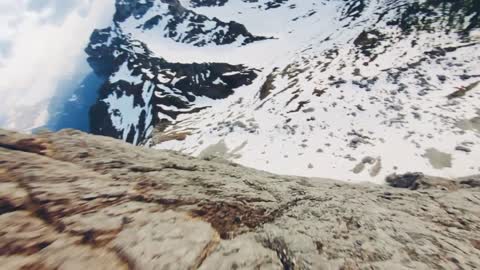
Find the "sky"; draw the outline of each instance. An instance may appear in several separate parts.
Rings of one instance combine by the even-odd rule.
[[[111,21],[114,10],[114,0],[0,0],[0,127],[23,131],[44,125],[48,118],[48,105],[50,100],[56,93],[60,81],[74,78],[80,72],[86,72],[88,68],[85,61],[84,49],[88,43],[90,35],[94,29],[106,27]]]

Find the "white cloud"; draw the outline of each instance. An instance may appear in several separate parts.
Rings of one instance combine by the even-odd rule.
[[[2,78],[0,82],[0,125],[5,128],[21,130],[25,130],[45,123],[47,116],[46,112],[49,101],[54,94],[58,84],[61,80],[71,78],[80,62],[85,60],[84,50],[94,29],[104,27],[111,21],[114,9],[114,0],[0,0],[0,73]]]

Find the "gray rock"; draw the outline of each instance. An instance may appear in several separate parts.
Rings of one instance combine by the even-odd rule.
[[[438,81],[439,79],[442,83],[443,82],[447,80],[447,77],[444,75],[437,75]]]
[[[311,113],[315,111],[315,108],[311,108],[313,107],[305,109],[301,112],[307,113]]]
[[[403,106],[399,105],[392,105],[390,108],[396,111],[402,111],[403,110]]]
[[[471,152],[471,149],[465,146],[461,145],[460,145],[456,147],[455,150],[464,152],[469,153]]]
[[[477,176],[453,180],[430,177],[419,174],[392,176],[388,180],[391,185],[409,188],[416,187],[416,191],[366,183],[354,184],[330,180],[276,175],[217,160],[205,161],[170,151],[158,151],[130,145],[114,139],[86,134],[72,130],[34,135],[26,135],[0,130],[0,263],[3,269],[265,269],[480,269],[480,187]],[[78,152],[88,153],[79,157]]]
[[[362,163],[366,164],[369,163],[367,164],[371,164],[375,163],[375,158],[374,158],[370,156],[367,156],[362,159]]]
[[[417,189],[418,187],[418,183],[417,181],[425,177],[423,173],[414,172],[416,173],[412,173],[400,174],[402,175],[395,174],[391,175],[386,178],[386,182],[391,186],[393,187],[400,188]]]

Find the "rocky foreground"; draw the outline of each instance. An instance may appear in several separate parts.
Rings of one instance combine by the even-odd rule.
[[[132,146],[113,139],[89,135],[69,129],[58,133],[43,133],[39,135],[26,135],[0,130],[0,269],[476,269],[480,268],[480,177],[452,180],[428,178],[419,174],[391,177],[389,182],[393,187],[368,184],[355,185],[327,180],[275,175],[247,168],[218,159],[201,160],[171,152],[151,150]]]

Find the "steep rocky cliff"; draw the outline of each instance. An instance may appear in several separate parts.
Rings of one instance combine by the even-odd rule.
[[[168,151],[158,151],[137,147],[109,138],[90,135],[70,130],[29,136],[0,130],[0,268],[5,269],[476,269],[480,268],[480,179],[476,177],[452,180],[431,178],[418,174],[392,176],[388,180],[391,186],[368,184],[351,184],[330,180],[275,175],[243,167],[211,156],[203,160]]]

